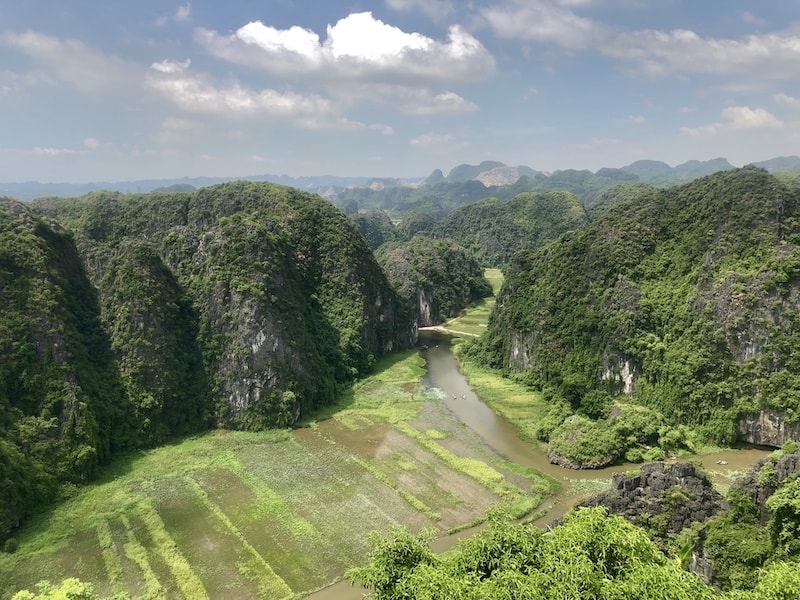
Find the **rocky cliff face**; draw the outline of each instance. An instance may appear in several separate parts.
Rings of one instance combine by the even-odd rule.
[[[107,332],[101,326],[98,295],[88,278],[73,241],[64,230],[35,216],[22,204],[0,197],[0,539],[19,521],[52,499],[61,481],[84,481],[92,476],[98,464],[115,452],[133,446],[135,438],[131,420],[132,408],[124,391]]]
[[[302,413],[335,401],[338,386],[370,371],[377,357],[414,345],[416,331],[411,310],[398,298],[366,243],[347,218],[322,198],[278,185],[238,182],[185,193],[138,195],[98,192],[79,199],[49,199],[26,205],[0,198],[0,538],[29,511],[50,499],[60,482],[89,478],[97,465],[121,449],[155,445],[173,436],[217,426],[252,429],[291,425]]]
[[[795,475],[800,472],[800,450],[792,452],[778,452],[767,458],[761,460],[757,463],[741,478],[732,486],[732,490],[738,491],[753,501],[759,513],[759,520],[762,525],[766,524],[770,516],[767,506],[767,499],[778,490],[782,484]]]
[[[737,422],[737,436],[742,441],[756,445],[779,447],[790,441],[800,441],[800,421],[787,422],[787,415],[780,411],[765,409],[759,412],[742,415]]]
[[[198,402],[184,411],[229,427],[255,428],[292,423],[300,413],[333,401],[336,385],[368,371],[378,356],[414,344],[413,318],[389,285],[366,243],[344,215],[319,197],[279,185],[237,182],[180,194],[156,194],[140,196],[100,193],[75,200],[37,202],[34,207],[72,229],[89,274],[104,300],[103,320],[119,339],[115,341],[131,392],[145,404],[162,406],[171,394],[152,373],[182,357],[170,372],[191,370],[196,376],[185,381],[205,382],[197,392]],[[174,349],[179,339],[196,341],[194,355],[184,342]],[[179,316],[184,322],[179,332],[171,333]],[[138,275],[146,284],[138,288],[131,283]],[[135,260],[149,251],[147,262]],[[125,250],[133,245],[139,249],[134,254]]]
[[[715,490],[705,473],[690,463],[670,463],[657,462],[643,465],[639,473],[632,475],[617,473],[612,478],[612,490],[580,504],[584,506],[604,506],[610,513],[622,516],[633,523],[644,527],[650,531],[662,546],[666,545],[668,537],[678,533],[695,522],[704,522],[725,508],[722,496]]]
[[[797,415],[800,388],[800,356],[792,350],[800,344],[800,196],[761,169],[747,168],[716,174],[675,189],[650,191],[609,211],[582,231],[569,233],[539,250],[516,253],[486,335],[473,353],[490,364],[523,373],[524,378],[536,386],[556,388],[565,397],[574,381],[587,382],[583,394],[593,390],[635,396],[639,402],[661,411],[670,423],[717,424],[707,430],[717,443],[733,443],[737,414],[759,414],[762,410]],[[772,419],[766,411],[758,421],[748,417],[739,421],[740,437],[777,445],[796,434],[794,428],[768,423]]]

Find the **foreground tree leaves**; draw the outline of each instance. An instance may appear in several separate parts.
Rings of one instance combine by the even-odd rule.
[[[498,514],[491,516],[487,528],[457,545],[452,551],[440,556],[432,555],[427,548],[427,534],[416,536],[396,530],[388,538],[377,540],[367,565],[349,572],[348,579],[372,589],[376,600],[418,599],[435,600],[473,599],[614,599],[671,599],[702,600],[719,596],[694,575],[684,571],[657,548],[643,530],[618,517],[610,516],[602,508],[582,508],[570,514],[562,524],[545,533],[530,524],[521,525],[507,522]]]

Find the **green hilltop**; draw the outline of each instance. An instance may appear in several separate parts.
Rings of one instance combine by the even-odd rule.
[[[336,401],[339,386],[369,372],[377,357],[412,346],[415,334],[411,311],[397,296],[364,240],[343,214],[318,196],[274,184],[234,182],[187,193],[129,195],[100,191],[77,199],[44,199],[28,205],[5,199],[0,202],[0,463],[0,537],[55,495],[60,483],[86,481],[100,464],[123,450],[159,444],[170,438],[216,426],[245,429],[288,426],[303,414]]]
[[[558,424],[570,413],[578,414],[558,431],[544,430],[538,434],[558,446],[556,454],[572,454],[575,463],[594,464],[579,445],[601,430],[612,429],[619,412],[611,411],[612,400],[636,403],[646,428],[634,428],[633,438],[624,441],[625,429],[592,451],[600,464],[616,459],[637,444],[657,445],[660,424],[668,428],[683,425],[695,426],[705,440],[723,444],[734,443],[741,417],[764,410],[773,411],[790,424],[798,418],[800,302],[800,195],[764,170],[752,167],[718,173],[681,186],[663,190],[650,190],[609,210],[585,229],[569,233],[542,249],[517,253],[485,335],[470,350],[472,355],[552,394]],[[586,419],[611,418],[606,424],[594,425]]]

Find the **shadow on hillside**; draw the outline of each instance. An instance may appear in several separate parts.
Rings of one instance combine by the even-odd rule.
[[[350,407],[354,404],[356,399],[354,386],[365,379],[371,377],[377,377],[382,373],[391,369],[398,363],[419,352],[421,348],[415,347],[411,349],[386,355],[377,361],[371,373],[367,374],[363,378],[340,385],[337,391],[337,399],[335,403],[314,409],[308,414],[303,416],[292,428],[297,429],[306,428],[319,421],[323,421],[333,418],[337,413]]]

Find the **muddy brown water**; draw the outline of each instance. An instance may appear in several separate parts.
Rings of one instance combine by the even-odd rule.
[[[571,470],[551,464],[545,451],[523,441],[511,423],[484,404],[473,391],[460,371],[451,349],[449,336],[439,332],[422,330],[418,342],[426,348],[420,353],[426,360],[427,371],[422,380],[422,386],[439,389],[443,393],[442,406],[480,437],[500,456],[519,465],[536,469],[553,477],[562,484],[558,492],[545,503],[546,515],[536,522],[544,527],[565,514],[583,495],[572,484],[581,480],[608,479],[615,473],[637,468],[635,464],[622,464],[595,470]],[[771,450],[762,448],[745,448],[728,450],[698,457],[714,483],[723,487],[729,484],[731,478],[747,470],[758,460],[767,456]],[[307,600],[357,600],[363,598],[365,591],[342,581],[306,596]],[[452,547],[457,541],[474,533],[474,528],[439,538],[432,543],[433,551],[442,552]]]

